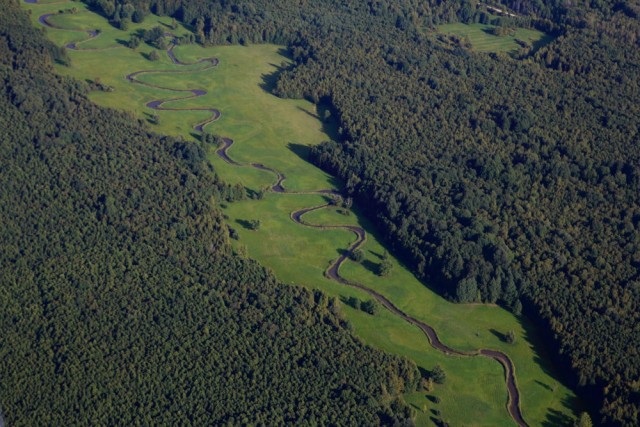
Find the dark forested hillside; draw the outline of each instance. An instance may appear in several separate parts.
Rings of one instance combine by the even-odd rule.
[[[85,98],[86,84],[57,77],[52,73],[51,58],[65,62],[66,56],[47,42],[13,0],[5,3],[0,19],[0,197],[1,221],[0,285],[0,410],[8,425],[78,425],[191,424],[336,425],[409,423],[408,409],[394,398],[401,392],[413,389],[417,380],[415,364],[363,346],[350,335],[340,317],[338,302],[321,294],[278,283],[270,273],[252,261],[231,254],[225,225],[213,202],[230,193],[202,161],[203,153],[197,144],[148,134],[141,123],[129,115],[96,107]]]
[[[570,366],[578,389],[600,403],[601,422],[637,426],[640,390],[639,276],[640,264],[640,103],[640,57],[637,1],[615,2],[506,1],[490,2],[519,16],[492,17],[486,3],[461,1],[278,1],[141,0],[134,2],[139,8],[175,16],[194,26],[201,43],[281,42],[289,44],[296,65],[281,74],[275,93],[284,97],[304,97],[328,104],[339,123],[342,142],[325,144],[314,151],[313,161],[347,181],[349,192],[370,212],[394,249],[445,295],[462,302],[498,302],[518,313],[523,309],[549,331],[561,362]],[[477,54],[424,29],[443,22],[487,22],[534,27],[551,32],[556,39],[546,46],[529,47],[516,54]],[[119,2],[89,0],[114,17]]]
[[[341,53],[330,53],[326,43],[314,45],[310,50],[319,59],[305,62],[279,80],[279,93],[289,96],[302,94],[317,99],[329,98],[338,113],[345,138],[342,144],[327,144],[314,152],[315,162],[345,179],[352,194],[373,213],[391,244],[413,264],[419,274],[432,280],[444,293],[462,302],[497,301],[519,313],[522,305],[555,333],[560,351],[575,370],[578,384],[603,392],[605,421],[635,425],[638,421],[637,391],[640,362],[638,324],[639,217],[638,70],[640,48],[627,48],[627,41],[596,30],[571,28],[554,43],[523,63],[504,56],[478,56],[459,49],[447,53],[435,43],[425,52],[411,46],[384,48],[375,54],[361,51],[358,39],[341,46]]]

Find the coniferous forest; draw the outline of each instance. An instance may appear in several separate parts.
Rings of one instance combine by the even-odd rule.
[[[561,2],[552,0],[492,2],[513,16],[492,14],[486,3],[471,1],[278,1],[143,0],[130,2],[139,8],[175,17],[193,26],[198,42],[207,44],[275,42],[288,45],[296,64],[281,72],[275,93],[283,97],[304,97],[328,106],[339,127],[340,143],[328,142],[313,151],[314,162],[346,181],[349,194],[370,213],[394,251],[443,294],[459,302],[495,302],[535,319],[548,333],[558,364],[569,367],[570,379],[581,394],[599,406],[600,421],[607,424],[638,425],[640,401],[640,333],[638,329],[640,292],[640,152],[639,135],[640,7],[636,1]],[[541,29],[553,39],[550,43],[525,47],[512,53],[476,54],[462,41],[433,32],[435,25],[452,22],[487,22],[505,28],[520,27]],[[115,20],[124,1],[88,0]]]
[[[559,365],[568,368],[569,381],[592,403],[600,424],[640,425],[640,6],[636,0],[579,2],[503,0],[489,3],[514,15],[498,16],[483,2],[456,0],[303,1],[231,0],[86,0],[116,25],[149,12],[172,16],[193,27],[196,42],[207,44],[272,42],[287,45],[294,63],[280,72],[274,93],[285,98],[306,98],[326,106],[337,123],[338,142],[327,142],[312,151],[313,162],[347,182],[347,191],[370,215],[395,253],[441,293],[458,302],[495,302],[532,318],[547,334]],[[163,423],[181,419],[276,423],[300,421],[378,423],[405,422],[409,410],[391,397],[416,383],[415,367],[406,361],[363,348],[345,329],[334,301],[308,291],[282,286],[259,265],[230,253],[222,218],[211,201],[232,198],[235,191],[214,177],[198,144],[150,135],[133,117],[95,107],[85,99],[86,85],[52,76],[49,58],[65,63],[65,53],[45,42],[11,3],[1,19],[0,56],[4,86],[2,97],[2,255],[0,400],[10,425],[29,418],[61,421],[46,408],[84,414],[107,425],[143,414]],[[476,53],[462,40],[438,34],[436,24],[487,22],[502,28],[527,27],[545,32],[553,40],[510,53]],[[78,386],[89,373],[96,388],[87,390]]]
[[[414,363],[368,348],[352,336],[339,312],[338,302],[320,293],[278,283],[271,273],[254,262],[231,253],[226,227],[214,203],[234,196],[234,191],[216,178],[197,143],[151,135],[140,121],[127,114],[100,108],[87,100],[88,84],[56,76],[51,68],[54,61],[68,62],[65,52],[48,43],[13,0],[6,3],[0,18],[0,129],[1,286],[0,291],[0,417],[9,425],[215,425],[275,425],[402,424],[410,422],[408,408],[396,398],[400,393],[414,389],[419,378]]]

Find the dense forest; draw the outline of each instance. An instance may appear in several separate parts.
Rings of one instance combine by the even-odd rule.
[[[414,390],[419,377],[414,363],[368,348],[351,335],[336,300],[317,292],[278,283],[271,273],[250,260],[233,254],[228,243],[228,231],[214,203],[238,194],[218,180],[197,143],[153,135],[131,115],[97,107],[85,98],[90,85],[54,75],[51,61],[68,62],[65,52],[45,41],[42,31],[34,29],[16,0],[6,1],[0,19],[0,129],[0,196],[2,249],[0,253],[0,416],[10,425],[250,425],[379,425],[411,425],[409,409],[397,399],[401,392]]]
[[[393,249],[422,277],[452,299],[462,302],[497,302],[519,314],[522,310],[550,332],[560,363],[569,366],[577,389],[600,406],[598,419],[605,424],[640,425],[640,274],[640,96],[640,7],[635,0],[582,2],[505,0],[500,2],[385,0],[363,2],[354,0],[289,1],[139,0],[131,1],[87,0],[113,19],[119,20],[125,7],[174,16],[193,26],[200,43],[287,43],[295,63],[280,74],[275,93],[284,97],[304,97],[328,105],[339,126],[339,142],[327,142],[313,151],[314,162],[347,181],[347,191],[370,213]],[[512,54],[478,54],[432,30],[444,22],[483,22],[505,27],[529,27],[545,31],[556,39],[546,46],[527,46]],[[496,16],[495,7],[514,16]]]

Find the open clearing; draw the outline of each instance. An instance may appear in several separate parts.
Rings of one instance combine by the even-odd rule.
[[[193,73],[141,75],[139,79],[148,83],[180,89],[195,88],[208,91],[205,96],[173,103],[172,107],[216,107],[222,112],[221,119],[207,127],[207,131],[233,138],[235,142],[228,155],[241,163],[258,162],[284,173],[287,178],[284,185],[288,190],[340,189],[342,184],[307,161],[308,147],[329,139],[315,105],[303,100],[282,100],[270,94],[268,89],[282,62],[288,61],[281,46],[265,45],[203,48],[195,44],[175,48],[175,55],[185,62],[213,56],[220,58],[219,67],[201,72],[202,64],[179,68]],[[356,208],[348,215],[339,214],[334,207],[306,214],[305,222],[321,224],[356,224],[366,229],[369,237],[363,248],[366,256],[363,263],[346,262],[341,271],[343,276],[362,283],[384,295],[405,312],[433,326],[447,345],[463,350],[486,348],[504,351],[515,363],[524,417],[532,425],[543,425],[573,414],[575,396],[555,378],[534,330],[528,323],[495,306],[452,304],[435,294],[392,257],[393,268],[389,277],[381,278],[371,272],[384,250],[371,225]],[[419,330],[384,309],[372,316],[343,304],[343,312],[354,328],[354,332],[368,344],[412,359],[423,369],[429,370],[441,363],[447,374],[447,381],[430,393],[414,393],[405,397],[416,409],[419,425],[431,425],[432,410],[439,410],[450,425],[514,425],[505,408],[507,396],[502,368],[490,359],[447,357],[433,349]],[[137,30],[170,23],[170,18],[148,16],[142,25],[132,24],[127,33],[113,28],[102,18],[86,10],[82,3],[27,5],[36,26],[39,15],[73,7],[79,8],[78,14],[53,16],[50,21],[61,27],[86,30],[101,29],[99,37],[80,45],[81,49],[96,48],[100,50],[69,50],[72,67],[57,66],[58,72],[83,80],[99,80],[114,88],[114,92],[94,92],[89,96],[100,105],[127,110],[139,118],[158,116],[158,123],[149,125],[155,132],[189,138],[197,137],[192,126],[208,117],[208,113],[191,111],[156,111],[144,106],[149,101],[174,97],[175,93],[130,83],[123,76],[138,70],[177,70],[165,53],[159,50],[160,60],[153,62],[145,58],[153,48],[144,44],[134,51],[122,45]],[[356,238],[353,234],[339,230],[323,231],[297,225],[288,217],[293,210],[326,203],[324,196],[267,193],[262,200],[247,200],[230,204],[224,211],[240,237],[236,247],[243,246],[249,255],[273,270],[281,281],[323,290],[342,299],[352,296],[365,300],[370,299],[364,292],[343,286],[326,278],[323,274],[329,263]],[[218,173],[228,184],[241,183],[256,192],[267,187],[276,180],[272,173],[227,164],[211,150],[210,159]],[[48,36],[59,45],[86,39],[86,33],[47,28]],[[516,344],[507,344],[498,337],[510,330],[516,331]],[[254,232],[241,224],[253,219],[261,219],[261,227]],[[436,404],[427,395],[440,397],[441,402]],[[187,29],[181,28],[173,32],[179,35]]]
[[[466,38],[470,42],[472,50],[480,52],[509,52],[516,51],[521,47],[515,40],[521,40],[536,48],[549,42],[553,38],[542,32],[535,30],[520,28],[515,29],[515,33],[512,35],[496,36],[490,32],[496,26],[477,23],[473,24],[454,23],[437,26],[437,30],[442,33],[455,35],[463,39]]]

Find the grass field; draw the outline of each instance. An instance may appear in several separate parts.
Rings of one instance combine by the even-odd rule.
[[[467,38],[471,45],[472,50],[480,52],[510,52],[518,50],[520,47],[516,39],[524,41],[533,46],[534,48],[548,43],[552,37],[542,32],[529,29],[517,28],[514,35],[497,36],[490,33],[489,30],[496,27],[495,26],[476,23],[472,24],[455,23],[437,26],[437,30],[442,33],[455,35],[461,38]]]
[[[124,77],[127,73],[147,69],[193,71],[192,73],[141,75],[140,80],[162,86],[208,90],[208,95],[168,105],[173,107],[190,106],[216,107],[223,113],[219,120],[208,127],[208,131],[233,138],[235,142],[228,154],[239,162],[260,162],[286,174],[285,187],[290,190],[338,189],[342,184],[306,161],[308,148],[328,138],[315,106],[303,100],[283,100],[275,97],[267,90],[281,63],[287,61],[280,47],[271,45],[202,48],[194,45],[177,47],[174,52],[184,62],[215,55],[221,61],[216,69],[201,71],[203,64],[177,68],[162,51],[158,62],[151,62],[143,56],[153,48],[141,45],[136,52],[121,45],[137,29],[169,23],[169,19],[149,16],[141,26],[133,24],[127,33],[113,28],[102,18],[85,10],[83,4],[27,5],[35,25],[40,14],[68,7],[78,7],[79,14],[52,17],[50,21],[64,28],[101,29],[101,36],[80,46],[106,49],[101,50],[69,51],[72,67],[57,66],[59,72],[82,80],[100,78],[101,82],[114,88],[114,92],[94,92],[89,96],[100,105],[128,110],[138,117],[159,116],[159,124],[150,126],[155,132],[192,138],[194,124],[207,118],[207,112],[154,111],[144,106],[147,101],[178,96],[174,93],[130,83]],[[320,224],[359,224],[369,232],[364,248],[366,259],[362,264],[346,263],[341,270],[343,276],[361,282],[385,295],[407,313],[434,326],[444,343],[465,350],[488,348],[501,350],[512,358],[522,396],[522,412],[531,425],[556,425],[558,420],[573,415],[575,396],[555,378],[534,329],[527,322],[496,306],[452,304],[435,294],[394,259],[392,273],[384,279],[371,273],[384,249],[370,224],[356,208],[345,216],[330,208],[306,214],[305,221]],[[385,310],[372,316],[343,305],[343,312],[360,338],[369,345],[408,357],[427,370],[440,363],[447,373],[447,381],[430,393],[414,393],[405,397],[416,410],[418,425],[432,425],[433,410],[439,410],[450,425],[513,425],[505,406],[507,397],[502,368],[489,359],[447,357],[432,349],[421,331]],[[361,291],[340,285],[325,278],[323,273],[331,261],[356,238],[351,233],[339,230],[323,231],[297,225],[289,217],[291,211],[327,202],[323,196],[267,193],[263,200],[247,200],[230,204],[224,211],[241,238],[234,245],[245,248],[249,255],[274,271],[282,282],[317,288],[344,299],[352,295],[364,300],[370,298]],[[263,189],[275,180],[273,174],[249,168],[227,165],[211,151],[210,160],[224,180],[232,184],[238,182],[254,190]],[[48,28],[48,36],[59,45],[87,38],[81,33]],[[517,336],[516,344],[506,344],[498,336],[514,329]],[[242,224],[251,219],[261,219],[261,227],[253,232]],[[441,401],[436,404],[426,395],[439,397]]]

